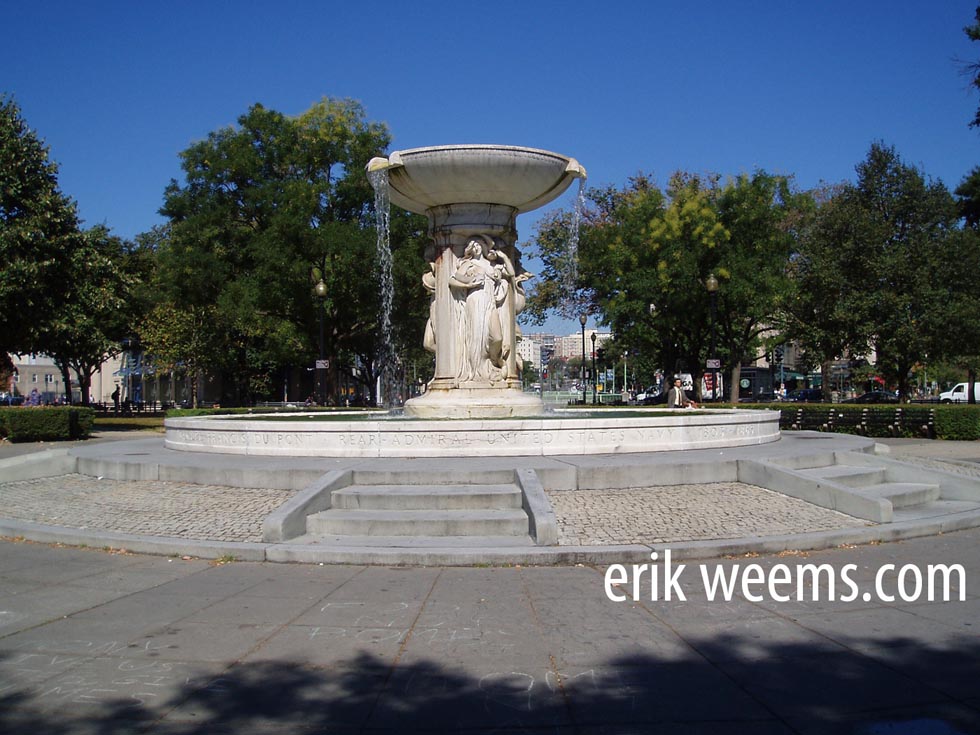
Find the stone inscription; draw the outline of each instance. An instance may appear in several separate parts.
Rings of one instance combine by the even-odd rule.
[[[230,431],[211,429],[168,429],[168,439],[175,445],[214,447],[234,452],[262,454],[373,456],[390,452],[395,456],[449,456],[496,449],[510,455],[629,452],[716,445],[731,441],[733,446],[779,438],[775,421],[755,421],[721,424],[690,420],[662,425],[561,426],[561,422],[535,422],[520,429],[494,429],[491,421],[484,423],[477,429],[464,423],[454,432],[451,425],[435,424],[432,430],[426,430],[424,422],[409,422],[395,430],[388,426],[379,429],[376,422],[366,422],[362,427],[348,423],[315,431],[273,431],[265,427]]]

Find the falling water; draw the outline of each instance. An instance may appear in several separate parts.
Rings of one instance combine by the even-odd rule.
[[[563,300],[559,310],[566,318],[575,318],[581,312],[577,289],[578,273],[578,249],[581,220],[585,204],[585,178],[579,178],[578,187],[573,213],[572,222],[567,245],[563,289]]]
[[[394,355],[392,344],[391,314],[394,287],[392,273],[392,257],[390,245],[390,211],[388,169],[382,169],[369,172],[368,177],[375,193],[375,203],[377,238],[376,246],[378,278],[381,300],[380,327],[380,344],[378,350],[378,361],[381,368],[381,398],[383,407],[388,408],[392,406]]]

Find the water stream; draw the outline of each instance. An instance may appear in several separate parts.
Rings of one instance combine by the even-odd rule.
[[[565,256],[566,260],[562,288],[563,296],[558,310],[565,318],[574,319],[582,312],[583,305],[578,293],[577,283],[578,279],[578,251],[581,222],[585,204],[585,179],[581,177],[578,181],[578,189],[573,210],[572,221]]]
[[[395,356],[392,344],[391,318],[394,288],[392,272],[392,256],[390,244],[390,209],[388,173],[387,168],[369,172],[368,177],[375,193],[375,205],[377,234],[376,249],[377,262],[376,264],[381,306],[379,318],[380,343],[378,347],[378,363],[381,368],[380,398],[382,407],[391,408],[393,400]]]

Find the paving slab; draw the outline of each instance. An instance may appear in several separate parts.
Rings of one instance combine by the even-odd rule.
[[[710,601],[700,588],[700,562],[691,562],[682,584],[687,599],[611,602],[604,594],[605,566],[428,568],[298,565],[240,562],[221,564],[0,541],[0,559],[15,557],[18,563],[0,567],[0,591],[15,574],[68,562],[71,575],[41,575],[25,593],[41,601],[25,609],[27,629],[0,632],[0,731],[7,733],[190,733],[401,732],[675,733],[978,732],[980,706],[974,685],[980,652],[976,601],[898,603],[750,600],[737,591],[732,602]],[[780,556],[761,555],[703,562],[709,573],[751,563],[769,571],[778,564],[856,565],[863,586],[880,564],[943,560],[963,564],[971,580],[980,568],[980,529],[931,538]],[[54,614],[43,596],[83,578],[90,592],[124,575],[127,588]],[[11,598],[0,592],[0,610]]]

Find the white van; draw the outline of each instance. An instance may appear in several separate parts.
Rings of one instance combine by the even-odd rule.
[[[968,400],[968,383],[957,383],[950,391],[941,393],[939,398],[941,403],[966,403]],[[974,383],[974,395],[976,400],[980,403],[980,382]]]

